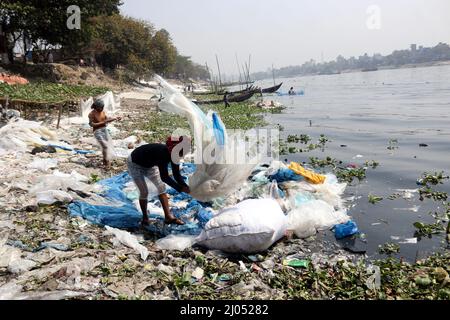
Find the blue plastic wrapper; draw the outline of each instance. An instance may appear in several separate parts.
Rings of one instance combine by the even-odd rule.
[[[351,220],[347,222],[347,223],[334,226],[334,230],[336,239],[342,239],[353,235],[359,233],[358,227],[354,221]]]
[[[269,177],[269,180],[276,180],[278,184],[279,183],[280,183],[288,181],[299,181],[303,179],[303,177],[297,174],[293,171],[291,169],[287,169],[283,168],[283,169],[278,170],[275,174]]]

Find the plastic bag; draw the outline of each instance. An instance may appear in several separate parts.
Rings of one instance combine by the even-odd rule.
[[[288,213],[289,222],[288,229],[293,231],[300,238],[308,237],[315,234],[317,231],[329,229],[335,225],[347,222],[351,218],[343,211],[336,211],[332,206],[321,200],[312,200],[295,207],[296,208]]]
[[[157,80],[161,85],[164,98],[159,104],[159,108],[163,111],[175,113],[187,118],[193,132],[197,159],[199,163],[196,172],[189,178],[189,184],[191,191],[191,195],[195,198],[202,201],[209,201],[215,198],[225,196],[239,188],[246,180],[256,165],[245,161],[242,163],[237,163],[236,159],[231,159],[230,154],[234,154],[236,150],[234,143],[228,143],[230,139],[225,128],[218,115],[210,111],[207,115],[191,101],[184,96],[177,90],[160,77],[156,76]],[[204,156],[210,155],[214,149],[214,155],[213,159],[205,160]],[[237,136],[234,139],[239,143],[244,143],[244,138]],[[252,154],[255,152],[253,149],[248,152]],[[211,151],[208,155],[207,151]]]
[[[58,164],[58,160],[56,159],[35,159],[33,162],[27,165],[28,168],[35,169],[42,171],[47,171],[52,168],[56,168]]]
[[[287,218],[283,213],[277,201],[272,199],[251,199],[241,202],[233,207],[225,209],[220,212],[207,223],[204,229],[197,239],[197,243],[210,249],[215,249],[235,253],[254,253],[263,251],[268,249],[271,245],[284,236],[287,226]]]
[[[72,201],[73,201],[73,199],[71,195],[66,192],[58,190],[46,190],[48,191],[37,192],[36,195],[37,203],[40,204],[50,205],[57,202],[68,203]]]
[[[334,227],[334,230],[336,239],[342,239],[349,236],[353,235],[359,232],[358,228],[355,222],[351,220],[344,224],[339,224]]]
[[[167,250],[173,250],[182,251],[188,248],[192,247],[192,246],[195,242],[196,236],[189,235],[185,235],[179,234],[181,235],[170,235],[157,241],[156,240],[156,244],[160,249]]]
[[[130,234],[129,232],[106,226],[106,230],[105,234],[109,235],[110,234],[115,236],[116,237],[113,241],[113,245],[117,245],[119,241],[121,243],[133,249],[138,253],[140,254],[142,260],[146,261],[149,254],[149,253],[148,249],[139,243],[136,237]]]

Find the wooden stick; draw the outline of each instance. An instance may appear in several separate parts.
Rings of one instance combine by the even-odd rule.
[[[63,107],[62,103],[59,107],[58,117],[57,124],[57,129],[59,129],[60,122],[62,111],[62,105]]]

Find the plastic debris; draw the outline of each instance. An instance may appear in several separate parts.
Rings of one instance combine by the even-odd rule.
[[[298,268],[308,268],[309,264],[309,261],[307,260],[293,259],[289,259],[291,260],[283,260],[283,264],[284,266],[288,266]]]
[[[136,237],[130,234],[129,232],[117,229],[108,226],[104,227],[106,228],[105,234],[108,235],[114,235],[115,237],[113,240],[113,244],[116,245],[119,243],[123,244],[133,249],[138,253],[140,254],[142,260],[146,260],[149,254],[149,252],[147,248],[140,244],[139,243]]]
[[[182,251],[188,248],[192,247],[192,246],[195,242],[196,236],[188,235],[173,235],[173,234],[161,239],[160,238],[157,242],[156,240],[156,244],[160,249],[167,250],[175,250]]]
[[[204,270],[201,268],[197,267],[192,273],[192,277],[193,277],[197,280],[199,281],[200,280],[204,277]]]
[[[335,236],[338,239],[342,239],[346,237],[351,236],[359,232],[358,228],[355,222],[353,221],[348,221],[347,223],[343,224],[336,225],[334,228]]]

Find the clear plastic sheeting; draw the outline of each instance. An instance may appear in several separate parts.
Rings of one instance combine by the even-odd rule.
[[[236,144],[240,143],[244,144],[245,137],[237,137],[237,143],[227,143],[229,139],[226,129],[219,117],[211,111],[206,116],[203,111],[191,101],[160,77],[156,76],[157,81],[161,84],[163,99],[159,104],[159,108],[164,111],[174,113],[187,118],[193,132],[194,138],[197,169],[195,173],[189,178],[189,184],[192,196],[201,201],[208,201],[218,197],[225,196],[239,188],[245,181],[256,165],[244,161],[241,163],[236,163],[236,159],[231,155],[235,154],[237,149]],[[205,159],[208,151],[212,151],[209,154],[215,153],[213,159]],[[254,152],[256,157],[256,152],[249,150],[250,154]],[[249,158],[253,158],[251,154]]]
[[[351,218],[343,211],[336,211],[333,206],[330,205],[322,200],[312,200],[296,205],[294,209],[288,213],[289,223],[288,229],[294,231],[297,237],[304,238],[314,235],[318,231],[329,229],[338,224],[345,223]]]
[[[31,169],[36,169],[40,171],[47,171],[52,168],[56,168],[58,164],[58,160],[56,159],[36,159],[31,163],[26,166]]]
[[[197,236],[189,235],[182,235],[184,234],[174,235],[173,234],[165,237],[156,241],[156,244],[160,249],[165,250],[173,250],[182,251],[191,247],[195,243],[196,237]]]
[[[113,243],[116,247],[120,243],[133,249],[140,254],[141,258],[143,261],[147,260],[149,253],[148,249],[139,243],[136,237],[129,233],[129,232],[106,226],[105,235],[114,235]]]
[[[21,119],[17,119],[0,128],[0,154],[11,152],[25,152],[31,146],[37,146],[48,145],[50,140],[57,140],[56,134],[51,131],[37,122],[29,121]]]
[[[37,192],[36,194],[36,198],[37,204],[51,205],[57,202],[66,203],[73,201],[73,199],[71,195],[66,192],[58,190],[48,190],[46,191]]]

